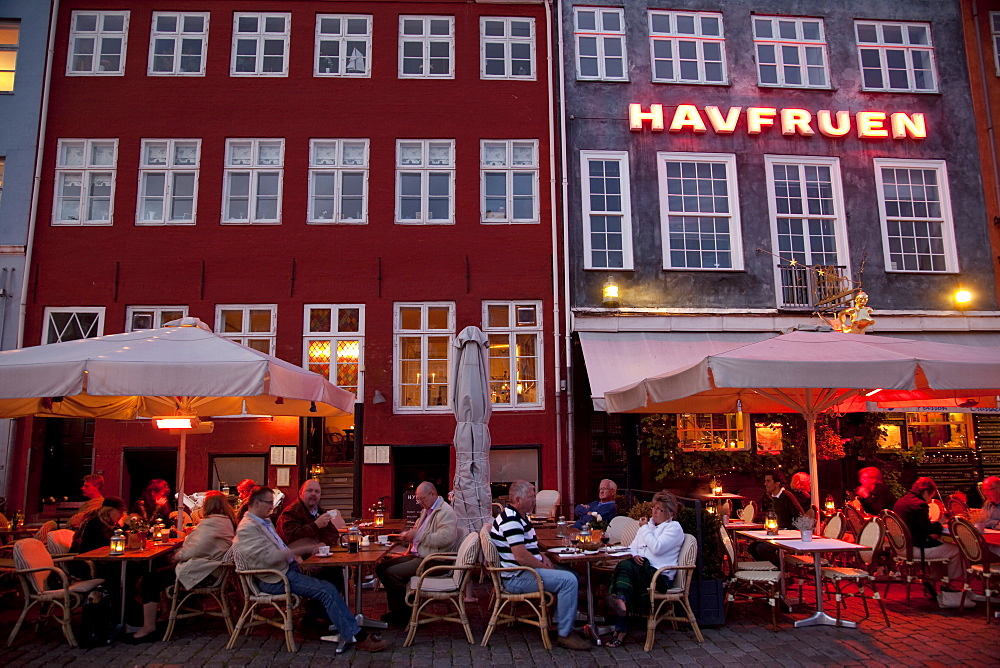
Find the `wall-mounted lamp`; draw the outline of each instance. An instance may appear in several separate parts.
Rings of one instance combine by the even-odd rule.
[[[968,307],[972,300],[972,293],[968,290],[960,286],[954,293],[953,298],[957,308],[962,310]]]
[[[376,389],[373,397],[372,404],[381,404],[386,402],[385,398],[380,391],[381,390]]]
[[[620,306],[619,286],[611,276],[604,284],[602,290],[602,297],[603,305],[607,307],[614,308]]]

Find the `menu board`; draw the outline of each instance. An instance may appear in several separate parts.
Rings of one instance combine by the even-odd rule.
[[[975,436],[980,451],[1000,451],[1000,415],[990,414],[978,414],[973,416],[975,427]]]

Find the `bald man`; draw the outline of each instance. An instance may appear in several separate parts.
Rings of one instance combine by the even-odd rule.
[[[459,544],[456,515],[450,505],[440,497],[433,483],[424,480],[416,489],[416,498],[422,510],[413,528],[399,534],[400,540],[409,544],[405,555],[382,561],[376,567],[376,575],[386,590],[389,612],[382,616],[382,620],[392,626],[402,627],[408,623],[411,611],[405,600],[406,585],[415,574],[423,558],[434,553],[456,551]]]
[[[339,532],[347,529],[346,524],[341,514],[337,511],[329,512],[319,505],[322,494],[321,486],[317,480],[309,479],[300,487],[298,499],[284,509],[277,522],[277,533],[287,545],[294,549],[302,547],[315,547],[321,544],[333,546],[339,545]],[[312,571],[316,577],[333,583],[340,591],[344,590],[344,570],[335,566]]]

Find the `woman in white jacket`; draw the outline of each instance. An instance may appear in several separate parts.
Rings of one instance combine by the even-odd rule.
[[[685,536],[680,524],[673,519],[677,509],[677,501],[672,493],[664,491],[656,494],[652,501],[651,518],[641,518],[639,528],[630,546],[631,559],[623,559],[616,567],[611,578],[609,602],[617,617],[615,632],[605,646],[612,647],[621,647],[627,634],[627,613],[629,605],[635,605],[648,589],[655,571],[664,566],[676,565]],[[667,570],[658,578],[657,589],[663,591],[671,586],[676,570]]]

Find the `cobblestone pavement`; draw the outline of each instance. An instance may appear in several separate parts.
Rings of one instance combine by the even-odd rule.
[[[886,628],[877,611],[856,629],[824,627],[792,628],[792,622],[806,614],[803,608],[779,617],[780,631],[771,632],[767,604],[747,603],[735,605],[724,627],[704,629],[705,643],[698,644],[688,629],[672,630],[669,624],[662,624],[652,653],[643,652],[644,629],[635,628],[623,648],[594,647],[591,651],[543,650],[536,628],[521,625],[497,629],[488,647],[469,646],[459,624],[439,623],[419,629],[414,646],[402,648],[405,632],[392,630],[384,633],[391,642],[389,650],[378,654],[350,651],[336,656],[333,645],[319,640],[320,630],[307,627],[297,635],[301,647],[296,654],[287,653],[280,630],[258,626],[232,650],[225,650],[228,639],[221,619],[199,618],[179,622],[172,641],[131,646],[120,642],[104,648],[86,650],[69,648],[56,624],[47,624],[36,637],[33,623],[22,629],[13,648],[0,647],[1,666],[240,666],[325,665],[338,662],[361,666],[520,666],[557,664],[562,668],[573,666],[746,665],[765,664],[784,666],[1000,666],[1000,619],[987,626],[982,602],[970,611],[941,610],[916,586],[909,606],[905,601],[902,586],[894,586],[887,604],[892,627]],[[470,604],[470,617],[478,644],[489,617],[489,591],[486,585],[476,585],[477,603]],[[8,595],[0,599],[0,638],[4,643],[22,606],[19,596]],[[376,616],[385,610],[383,591],[364,591],[365,613]],[[860,605],[852,600],[846,619],[861,619]]]

